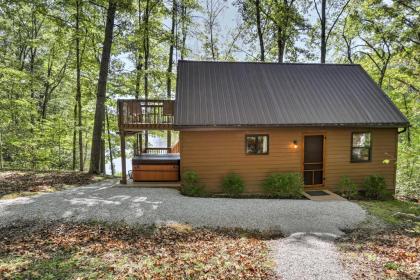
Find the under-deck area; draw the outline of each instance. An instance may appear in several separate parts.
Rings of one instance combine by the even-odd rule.
[[[118,120],[121,143],[122,176],[121,183],[133,182],[135,184],[139,182],[163,182],[167,184],[170,182],[178,182],[180,179],[180,154],[178,141],[172,145],[173,127],[173,100],[154,100],[131,99],[127,100],[118,100]],[[166,131],[166,147],[156,147],[150,145],[150,133],[153,131]],[[127,137],[134,137],[132,165],[132,170],[126,170],[126,143]]]

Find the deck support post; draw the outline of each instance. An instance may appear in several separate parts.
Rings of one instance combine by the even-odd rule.
[[[139,155],[143,153],[143,133],[142,131],[139,135]]]
[[[126,165],[126,161],[125,144],[126,144],[125,137],[125,132],[123,129],[120,134],[121,148],[121,161],[122,171],[122,175],[120,183],[123,184],[127,184],[127,178]]]

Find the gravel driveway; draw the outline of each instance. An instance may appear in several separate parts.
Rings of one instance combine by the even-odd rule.
[[[341,229],[350,228],[363,220],[365,216],[364,212],[358,205],[345,201],[315,202],[307,200],[246,199],[206,198],[193,198],[181,196],[177,190],[169,189],[135,188],[113,187],[114,181],[105,181],[95,184],[64,191],[10,200],[0,200],[0,227],[16,221],[39,220],[53,221],[58,220],[69,220],[80,221],[87,220],[110,221],[124,221],[131,224],[155,224],[171,222],[189,223],[193,226],[225,227],[232,228],[237,227],[252,230],[273,230],[280,231],[287,235],[297,232],[322,232],[336,234],[342,234]]]
[[[59,220],[70,221],[87,221],[91,220],[112,222],[123,221],[133,224],[187,223],[197,227],[219,227],[266,231],[280,231],[289,237],[269,242],[277,263],[277,271],[282,279],[350,279],[337,260],[337,252],[332,240],[337,236],[343,234],[342,230],[352,228],[365,219],[365,212],[356,204],[346,201],[315,202],[308,200],[244,199],[208,198],[193,198],[181,196],[177,190],[165,189],[112,187],[117,181],[108,181],[64,191],[10,200],[0,200],[0,228],[18,221],[55,221]]]

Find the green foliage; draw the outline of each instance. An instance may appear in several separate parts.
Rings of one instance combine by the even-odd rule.
[[[385,263],[384,267],[387,269],[392,270],[397,270],[401,267],[400,266],[398,263],[394,262],[389,262]]]
[[[420,205],[415,202],[395,200],[388,200],[382,201],[373,200],[369,201],[357,201],[363,208],[367,209],[369,213],[392,225],[402,225],[407,221],[398,216],[394,215],[396,213],[402,213],[411,214],[415,216],[420,216]],[[420,226],[420,222],[416,223]]]
[[[297,173],[273,173],[267,177],[264,181],[262,186],[264,191],[269,194],[276,197],[285,198],[297,198],[301,197],[304,187],[303,179],[301,174]]]
[[[349,199],[351,199],[355,197],[358,193],[357,186],[357,184],[352,181],[348,176],[342,176],[338,184],[337,189],[339,193]]]
[[[375,175],[371,175],[367,177],[366,177],[363,184],[363,188],[365,191],[365,195],[367,198],[374,199],[383,199],[387,194],[385,178],[383,176]]]
[[[337,61],[348,63],[359,63],[379,85],[407,118],[411,126],[403,133],[399,135],[399,146],[397,168],[397,182],[396,191],[397,195],[412,199],[420,199],[420,173],[419,162],[420,139],[419,135],[420,119],[419,95],[420,85],[418,61],[418,42],[419,14],[416,8],[418,5],[416,0],[394,1],[388,4],[384,1],[368,0],[351,1],[345,15],[338,24],[340,31],[337,35],[335,45],[338,55]],[[396,158],[386,158],[388,164],[395,164]]]
[[[407,140],[407,135],[403,135],[403,142],[399,144],[398,158],[397,173],[397,178],[396,195],[400,197],[408,198],[409,199],[420,200],[420,155],[418,151],[420,150],[420,140],[418,136],[416,139],[411,139],[409,144]],[[416,129],[418,130],[418,128],[411,128],[412,129],[411,133]],[[418,132],[412,134],[418,135]]]
[[[103,40],[107,1],[80,1],[80,31],[75,31],[76,1],[39,0],[27,1],[0,1],[0,164],[7,168],[56,169],[72,169],[73,153],[78,154],[78,145],[74,145],[73,131],[82,131],[85,166],[89,165],[90,144],[94,116],[99,64]],[[416,0],[394,1],[352,0],[335,23],[329,36],[327,62],[354,63],[361,64],[408,119],[411,125],[406,132],[399,135],[399,145],[397,169],[397,195],[413,199],[420,199],[420,130],[419,106],[420,74],[418,64],[418,43],[419,15]],[[209,8],[202,1],[186,0],[178,1],[176,39],[168,30],[168,22],[171,18],[170,2],[140,0],[139,2],[121,1],[117,14],[111,62],[107,87],[107,105],[109,109],[111,148],[114,158],[118,157],[119,149],[115,111],[115,99],[122,97],[134,97],[136,91],[140,98],[144,98],[147,80],[149,98],[161,98],[166,96],[167,76],[172,79],[172,89],[175,89],[175,74],[167,73],[169,42],[177,41],[174,58],[210,58]],[[319,51],[320,28],[318,20],[309,28],[308,23],[314,11],[313,1],[302,0],[291,2],[260,0],[261,26],[265,49],[265,60],[269,62],[278,60],[278,38],[285,42],[284,60],[300,62],[318,61]],[[257,33],[255,0],[234,1],[242,20],[241,25],[223,30],[227,36],[221,36],[220,23],[223,12],[212,18],[214,43],[220,60],[227,59],[255,60],[259,58],[259,39]],[[80,38],[81,58],[82,126],[74,124],[74,114],[76,83],[76,57],[75,38]],[[327,3],[327,30],[347,1],[341,0],[334,3]],[[189,45],[192,33],[201,41],[204,53]],[[396,158],[388,157],[384,162],[395,165]],[[149,16],[146,24],[145,15],[147,4]],[[150,42],[148,48],[143,45],[146,41]],[[148,50],[146,70],[145,53]],[[308,33],[299,32],[309,29]]]
[[[89,165],[90,146],[94,119],[99,64],[101,55],[104,32],[107,1],[77,1],[80,5],[80,30],[76,32],[76,1],[51,1],[35,0],[30,2],[21,0],[0,2],[0,168],[49,170],[54,169],[71,169],[79,166],[79,131],[82,131],[82,145],[85,167]],[[150,17],[148,24],[150,45],[148,58],[149,69],[144,69],[144,50],[145,28],[144,17],[146,1],[140,0],[138,4],[131,1],[119,1],[117,14],[118,30],[115,30],[111,62],[107,87],[107,106],[109,118],[110,134],[105,131],[103,137],[106,142],[106,156],[109,161],[111,152],[116,160],[119,152],[119,138],[117,134],[116,99],[123,96],[133,98],[136,90],[144,95],[145,71],[148,76],[149,98],[162,97],[166,96],[166,86],[169,37],[164,20],[170,15],[163,1],[149,1]],[[80,39],[81,93],[81,105],[82,125],[77,125],[76,94],[76,38]],[[192,10],[198,8],[195,0],[182,1],[183,8],[179,23],[190,22]],[[139,56],[143,59],[139,64],[141,73],[129,67],[136,64]],[[181,33],[188,33],[190,26],[184,26]],[[107,146],[110,137],[111,149]],[[142,20],[138,23],[139,13]],[[170,77],[175,81],[173,73]]]
[[[198,174],[194,171],[185,171],[182,175],[182,181],[181,192],[183,195],[192,196],[201,196],[205,195],[204,189],[203,185],[200,184],[200,180]]]
[[[222,191],[232,196],[237,196],[244,192],[244,183],[242,179],[238,174],[234,173],[229,173],[223,178],[222,185]]]

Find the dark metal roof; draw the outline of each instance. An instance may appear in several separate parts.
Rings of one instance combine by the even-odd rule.
[[[179,61],[178,65],[177,88],[175,106],[175,127],[193,127],[292,126],[332,126],[401,127],[408,126],[408,121],[392,102],[363,69],[360,65],[318,64],[293,64],[234,62]]]

